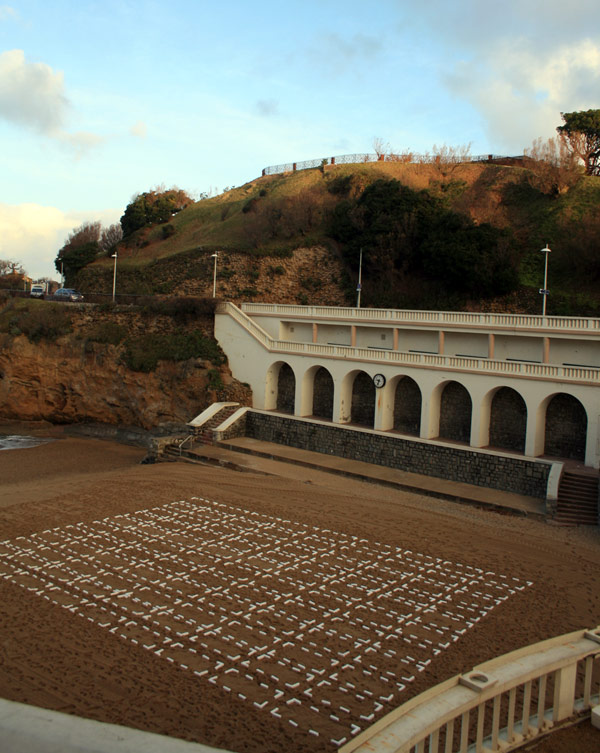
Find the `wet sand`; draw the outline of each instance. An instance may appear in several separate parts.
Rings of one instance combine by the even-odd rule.
[[[307,470],[305,478],[275,477],[179,463],[139,465],[146,451],[105,441],[66,437],[56,429],[56,441],[36,448],[0,452],[0,577],[0,695],[9,699],[196,741],[236,751],[330,751],[358,725],[362,728],[421,690],[492,657],[548,637],[600,624],[600,535],[597,529],[559,528],[539,522],[490,513]],[[397,636],[394,621],[410,596],[435,610]],[[442,604],[435,593],[437,583],[448,583],[453,595]],[[433,652],[431,621],[438,625],[439,649]],[[575,734],[581,753],[595,749]],[[450,571],[470,577],[461,586]],[[143,581],[147,596],[136,596]],[[141,555],[151,549],[153,560]]]

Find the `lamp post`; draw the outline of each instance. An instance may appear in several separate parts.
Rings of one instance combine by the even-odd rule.
[[[216,286],[217,270],[217,266],[218,252],[214,252],[210,257],[214,259],[213,280],[213,298],[217,297],[216,296]]]
[[[543,288],[538,291],[543,297],[542,316],[545,317],[546,315],[546,310],[547,296],[549,295],[549,291],[547,288],[548,259],[548,256],[551,251],[547,243],[545,248],[541,249],[541,253],[545,253],[544,272],[544,281]]]
[[[362,283],[361,284],[362,276],[362,247],[360,250],[359,268],[359,272],[357,288],[357,308],[360,308],[361,295]]]
[[[116,250],[115,253],[112,254],[112,258],[114,258],[114,264],[113,283],[112,298],[112,302],[115,303],[116,289],[116,284],[117,262],[118,254]]]

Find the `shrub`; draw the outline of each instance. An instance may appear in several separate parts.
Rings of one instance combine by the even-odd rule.
[[[181,332],[170,334],[151,333],[126,340],[122,361],[131,371],[150,372],[155,370],[160,360],[177,361],[183,361],[193,358],[203,358],[218,366],[225,362],[225,357],[218,344],[214,339],[207,337],[196,331],[191,333]]]
[[[126,328],[114,322],[102,322],[88,333],[88,340],[95,342],[106,344],[117,345],[123,341],[127,334]]]
[[[220,372],[216,369],[211,369],[206,373],[209,379],[208,384],[209,389],[215,390],[219,390],[223,389],[224,385],[221,378]]]
[[[170,224],[163,225],[162,228],[162,237],[164,241],[174,235],[176,231],[175,227],[172,224],[168,223]]]
[[[37,343],[43,340],[54,341],[58,338],[71,332],[72,324],[69,312],[57,304],[56,306],[38,306],[30,310],[15,311],[9,321],[9,333],[14,334],[25,334],[31,342]]]
[[[258,202],[257,198],[253,197],[255,198],[251,198],[243,205],[242,210],[243,213],[247,213],[253,210]]]
[[[145,302],[144,313],[151,315],[159,315],[168,316],[179,322],[186,323],[206,315],[211,315],[214,313],[216,302],[214,298],[200,298],[194,297],[182,296],[163,299],[158,299],[150,298]]]

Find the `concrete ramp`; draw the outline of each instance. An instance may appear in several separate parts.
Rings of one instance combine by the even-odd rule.
[[[81,718],[71,715],[0,699],[0,750],[4,753],[224,753],[218,749],[199,744],[124,727]]]

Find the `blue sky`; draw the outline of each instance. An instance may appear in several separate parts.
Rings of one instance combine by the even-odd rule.
[[[503,0],[447,0],[299,1],[253,3],[235,0],[219,4],[197,0],[14,1],[3,5],[0,0],[0,259],[20,260],[32,276],[53,275],[53,259],[69,232],[85,220],[117,221],[133,195],[158,185],[177,186],[195,195],[255,179],[265,165],[371,150],[376,136],[397,150],[429,151],[435,145],[470,146],[473,154],[519,154],[536,138],[553,136],[561,112],[600,107],[600,27],[596,0]]]

